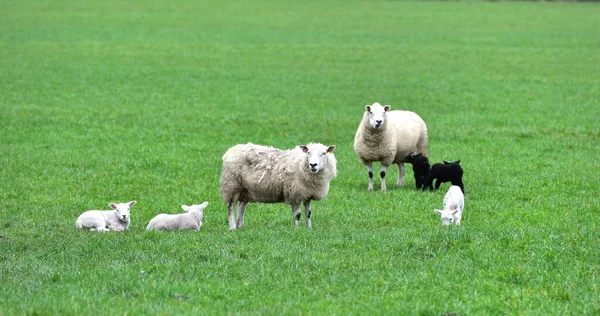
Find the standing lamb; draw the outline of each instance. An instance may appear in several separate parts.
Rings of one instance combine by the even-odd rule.
[[[429,161],[427,157],[419,153],[411,153],[407,158],[407,162],[411,163],[413,167],[413,171],[417,190],[420,190],[426,182],[427,177],[430,171],[430,166]]]
[[[460,164],[460,160],[454,162],[444,161],[444,163],[436,163],[432,165],[428,175],[423,186],[423,191],[426,191],[428,189],[433,190],[433,180],[436,180],[435,187],[436,191],[440,187],[441,183],[450,182],[454,185],[459,186],[462,192],[465,192],[464,188],[464,184],[462,179],[463,175],[463,170]]]
[[[76,227],[81,229],[86,228],[92,231],[123,231],[127,229],[130,223],[130,208],[137,203],[135,201],[131,201],[127,203],[109,203],[109,205],[113,210],[104,211],[96,210],[90,210],[83,213],[79,216],[76,222]]]
[[[402,186],[405,172],[404,163],[412,152],[417,152],[427,156],[427,144],[428,140],[426,123],[416,113],[408,111],[390,111],[390,105],[382,106],[377,102],[372,105],[366,105],[364,114],[355,136],[354,149],[362,164],[368,168],[369,182],[368,190],[372,192],[374,188],[373,171],[373,162],[380,162],[381,191],[386,191],[385,177],[387,168],[394,163],[398,165],[399,170],[398,175],[397,185]]]
[[[304,203],[307,228],[311,228],[311,201],[324,199],[328,195],[330,181],[337,175],[336,159],[333,153],[335,146],[327,146],[316,143],[298,146],[290,150],[281,150],[276,148],[249,143],[232,146],[223,156],[222,174],[220,180],[220,190],[223,201],[227,204],[229,213],[229,229],[234,230],[244,225],[244,216],[246,205],[251,202],[270,203],[286,203],[291,205],[294,215],[295,227],[298,227],[301,214],[300,205]],[[234,209],[239,200],[237,215],[237,224],[234,218]]]
[[[441,216],[442,225],[447,226],[453,223],[457,225],[461,225],[461,220],[462,214],[464,207],[464,196],[461,190],[458,186],[453,185],[449,189],[444,198],[443,205],[443,210],[435,209],[434,211]]]
[[[203,212],[209,203],[205,202],[199,205],[195,204],[190,206],[186,205],[181,205],[182,209],[187,213],[175,214],[160,214],[154,217],[149,223],[146,228],[146,230],[192,230],[199,231],[202,225],[203,216]]]

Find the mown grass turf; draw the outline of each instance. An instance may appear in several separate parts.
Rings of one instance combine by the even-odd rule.
[[[0,4],[0,314],[371,314],[600,314],[599,173],[600,56],[598,52],[599,5],[571,3],[328,1],[8,1]],[[313,230],[295,229],[288,205],[249,205],[244,229],[229,233],[218,184],[221,156],[229,146],[249,141],[285,148],[308,142],[335,144],[339,172],[326,199],[313,204]],[[460,159],[465,170],[466,204],[462,227],[443,228],[432,209],[440,207],[448,183],[435,193],[416,192],[410,169],[403,189],[391,185],[398,169],[389,171],[388,192],[367,192],[367,173],[352,151],[353,138],[365,105],[377,101],[421,114],[429,127],[431,161]],[[74,229],[79,213],[136,198],[129,232],[98,234]],[[210,201],[201,232],[145,233],[144,226],[158,212],[180,212],[179,204],[200,203]]]

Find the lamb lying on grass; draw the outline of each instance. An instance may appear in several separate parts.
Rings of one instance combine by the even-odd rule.
[[[438,190],[442,182],[450,182],[454,185],[459,186],[462,192],[464,193],[464,186],[462,178],[463,174],[463,170],[460,164],[460,160],[454,162],[443,161],[445,163],[437,163],[432,166],[427,177],[423,186],[423,191],[428,189],[433,190],[433,180],[436,179],[435,189]]]
[[[443,205],[443,210],[435,209],[435,212],[441,216],[442,225],[447,226],[453,223],[457,225],[461,225],[461,220],[462,214],[464,207],[464,196],[461,190],[458,186],[453,185],[449,189],[444,198]]]
[[[286,203],[291,205],[294,216],[295,227],[298,227],[301,214],[300,205],[304,203],[307,228],[311,226],[311,201],[324,199],[328,195],[330,181],[337,175],[336,159],[333,153],[335,146],[327,146],[315,143],[299,146],[290,150],[283,150],[272,147],[249,143],[232,146],[223,156],[222,172],[220,180],[221,197],[228,207],[229,221],[229,229],[234,230],[243,226],[246,205],[251,202],[270,203]],[[234,217],[234,210],[239,201],[237,212],[237,223]]]
[[[109,203],[109,205],[113,210],[104,211],[96,210],[90,210],[83,213],[79,216],[76,222],[76,227],[82,229],[86,228],[92,231],[124,231],[129,227],[130,221],[130,208],[137,203],[135,201],[131,201],[127,203]]]
[[[199,205],[195,204],[190,206],[184,205],[181,206],[186,213],[176,214],[160,214],[154,217],[149,223],[146,228],[146,230],[192,230],[199,231],[202,225],[203,212],[209,203],[205,202]]]
[[[426,124],[417,113],[406,111],[392,111],[389,105],[383,106],[376,102],[371,105],[366,105],[362,120],[355,135],[354,148],[355,152],[362,164],[366,166],[368,170],[369,181],[368,190],[374,190],[373,170],[373,162],[380,162],[381,191],[387,191],[385,179],[387,168],[394,163],[399,167],[397,185],[402,186],[405,172],[404,163],[410,153],[417,152],[427,155],[427,147],[428,137]]]

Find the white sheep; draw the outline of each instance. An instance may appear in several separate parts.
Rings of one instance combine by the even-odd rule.
[[[181,205],[182,209],[187,213],[175,214],[160,214],[154,217],[149,223],[146,228],[146,230],[192,230],[199,231],[202,225],[203,216],[204,210],[209,203],[205,202],[201,204],[195,204],[190,206],[186,205]]]
[[[136,201],[131,201],[126,203],[109,203],[109,205],[113,210],[104,211],[96,210],[90,210],[83,213],[79,216],[76,222],[76,227],[82,229],[86,228],[92,231],[123,231],[129,228],[130,222],[130,210],[132,206],[136,204]]]
[[[330,181],[337,175],[336,159],[333,153],[335,146],[326,146],[322,144],[314,143],[299,146],[290,150],[281,150],[276,148],[249,143],[232,146],[223,156],[222,174],[220,180],[220,190],[223,201],[227,204],[229,213],[229,230],[243,227],[246,204],[251,202],[270,203],[287,203],[291,205],[294,215],[295,227],[298,227],[301,214],[300,205],[304,203],[307,228],[311,226],[311,201],[324,199],[328,195]],[[237,224],[234,218],[234,209],[238,203],[237,212]]]
[[[459,186],[454,185],[449,188],[444,198],[443,205],[443,210],[435,209],[434,211],[441,216],[442,225],[447,226],[453,223],[457,225],[461,225],[461,220],[462,214],[464,207],[464,194]]]
[[[373,170],[373,162],[380,162],[381,191],[386,191],[385,177],[387,168],[394,163],[398,165],[399,170],[398,175],[397,185],[402,187],[405,171],[404,164],[411,153],[415,152],[427,156],[427,147],[428,137],[426,124],[417,113],[406,111],[390,111],[390,105],[382,106],[376,102],[372,105],[366,105],[364,114],[355,136],[354,149],[362,164],[368,168],[369,182],[368,191],[374,190]]]

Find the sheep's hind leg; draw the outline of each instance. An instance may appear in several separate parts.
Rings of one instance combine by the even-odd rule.
[[[308,200],[304,202],[305,211],[306,221],[306,226],[307,228],[311,228],[311,200]]]
[[[405,167],[403,163],[398,163],[398,169],[399,167],[398,176],[397,185],[398,187],[402,187],[403,185],[403,181],[405,174]]]
[[[231,199],[228,204],[228,208],[229,226],[229,230],[235,230],[236,228],[236,224],[234,216],[234,210],[238,201],[239,197],[239,193],[234,195],[233,195]]]
[[[237,228],[241,228],[244,224],[244,219],[245,209],[248,202],[244,201],[239,201],[237,219]]]
[[[300,203],[294,203],[290,206],[292,206],[292,210],[294,214],[294,220],[295,228],[298,228],[299,226],[299,221],[301,216],[301,212]]]

